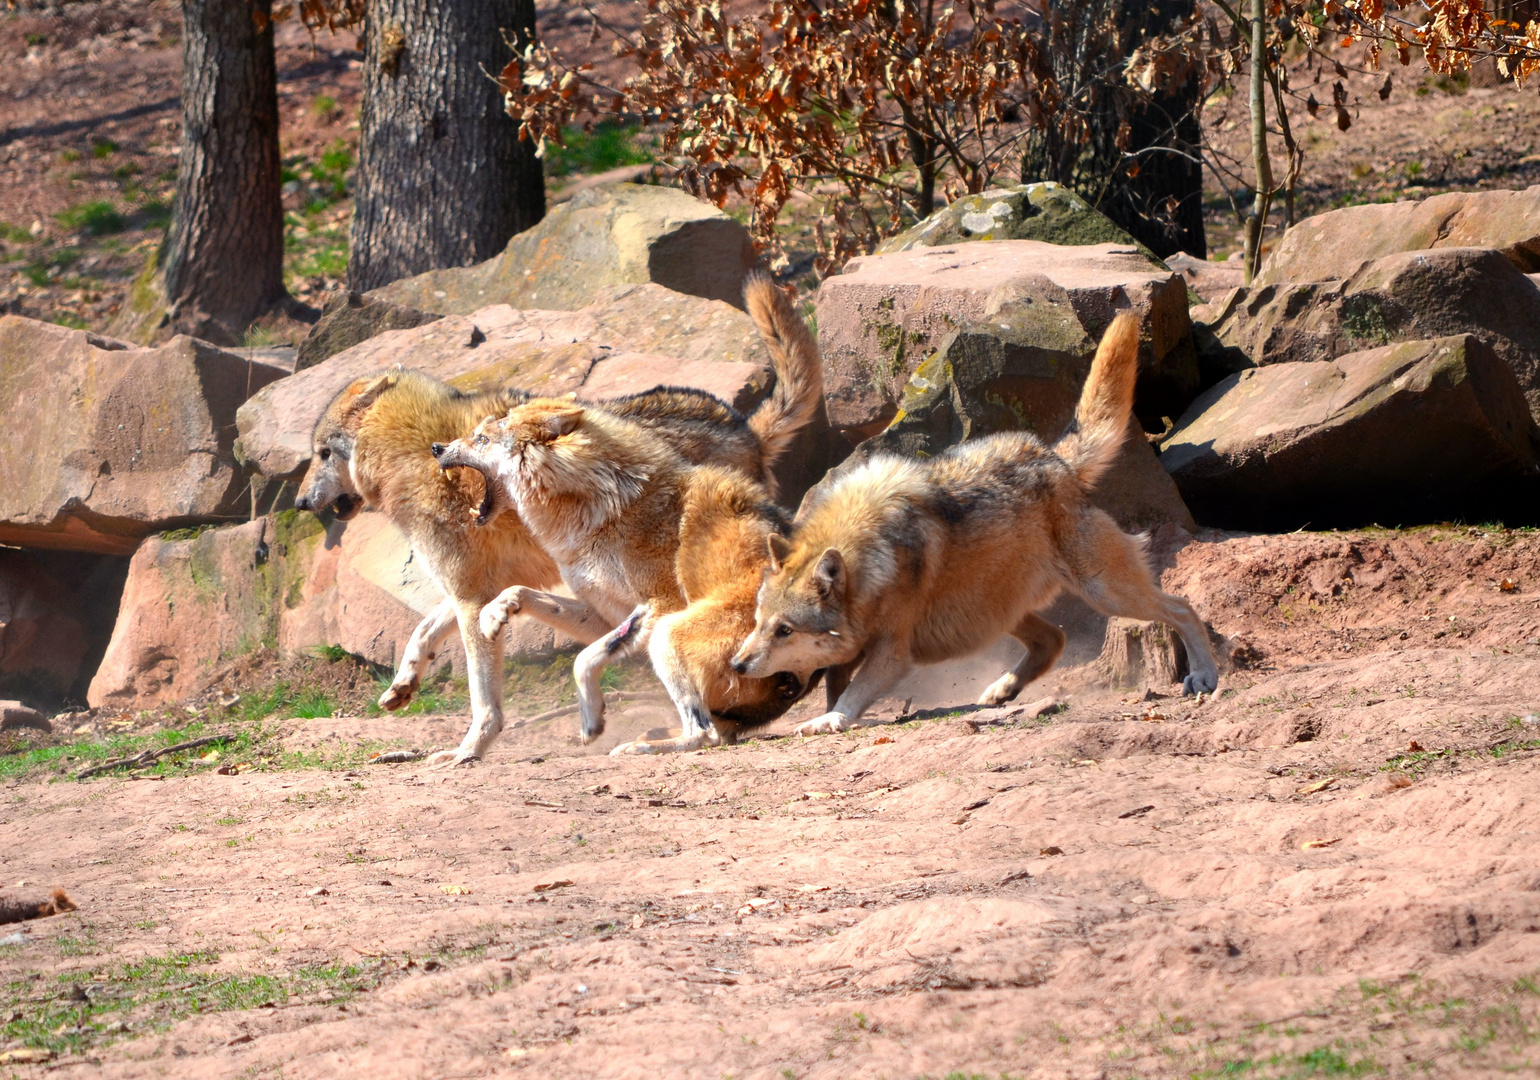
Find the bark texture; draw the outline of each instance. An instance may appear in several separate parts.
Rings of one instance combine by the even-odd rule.
[[[287,298],[282,279],[283,223],[280,183],[279,123],[270,0],[183,0],[183,130],[173,223],[163,255],[165,299],[172,327],[221,344],[238,343],[245,327],[256,317]]]
[[[519,44],[534,40],[534,0],[383,0],[370,6],[367,29],[360,153],[349,261],[349,288],[364,291],[428,270],[475,264],[499,253],[513,234],[533,226],[544,216],[543,170],[532,143],[518,139],[517,123],[505,113],[500,90],[489,76],[501,70],[509,56],[503,35]]]
[[[1022,181],[1049,179],[1068,185],[1161,258],[1180,251],[1206,258],[1197,111],[1202,99],[1201,72],[1194,71],[1188,79],[1147,95],[1136,93],[1123,80],[1121,62],[1150,38],[1179,31],[1195,11],[1195,0],[1051,0],[1044,24],[1048,45],[1044,59],[1061,87],[1089,87],[1082,110],[1090,132],[1084,141],[1052,128],[1033,134],[1022,157]]]

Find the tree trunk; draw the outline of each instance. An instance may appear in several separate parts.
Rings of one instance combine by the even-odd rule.
[[[1266,111],[1267,30],[1265,0],[1252,0],[1250,98],[1251,143],[1255,173],[1255,194],[1252,208],[1245,223],[1244,280],[1248,286],[1261,264],[1263,236],[1273,191],[1273,180],[1267,142]]]
[[[535,0],[382,0],[370,6],[366,37],[360,152],[349,260],[349,287],[361,291],[432,269],[473,264],[499,254],[512,235],[537,223],[545,215],[543,170],[532,143],[518,138],[518,124],[505,113],[500,89],[489,75],[501,70],[509,56],[504,34],[519,47],[535,39]]]
[[[279,127],[271,0],[183,0],[183,129],[173,223],[162,256],[166,310],[172,328],[224,344],[238,343],[250,321],[288,298],[282,282],[283,220],[280,185]]]
[[[1033,133],[1022,157],[1022,181],[1052,179],[1071,187],[1161,258],[1183,250],[1198,257],[1206,256],[1197,110],[1202,100],[1201,74],[1145,97],[1123,84],[1121,62],[1149,38],[1178,31],[1195,10],[1192,0],[1050,0],[1060,16],[1047,22],[1051,38],[1046,59],[1061,86],[1093,85],[1082,109],[1090,131],[1084,145],[1074,145],[1059,131]]]

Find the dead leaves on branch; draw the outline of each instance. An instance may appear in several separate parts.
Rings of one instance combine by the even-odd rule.
[[[773,248],[775,222],[795,188],[824,199],[830,214],[821,245],[826,268],[871,247],[905,222],[929,213],[938,199],[982,191],[1019,156],[1013,150],[1029,128],[1058,125],[1075,141],[1087,137],[1078,90],[1062,91],[1041,53],[1046,21],[1056,17],[1057,7],[1032,0],[966,0],[947,6],[894,0],[768,0],[754,17],[727,17],[717,3],[649,0],[641,29],[631,34],[614,29],[593,11],[595,32],[611,34],[616,55],[634,60],[636,72],[619,87],[599,85],[588,65],[569,66],[540,46],[525,49],[500,74],[508,110],[531,139],[558,141],[567,125],[605,115],[636,116],[661,126],[665,151],[680,158],[678,177],[687,188],[721,205],[733,191],[749,201],[755,238]],[[1198,63],[1182,40],[1145,41],[1127,71],[1128,84],[1140,92],[1155,92]]]

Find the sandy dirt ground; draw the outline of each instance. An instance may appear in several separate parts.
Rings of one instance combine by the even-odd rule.
[[[1,1021],[35,1023],[72,1046],[48,1063],[0,1065],[0,1075],[223,1076],[881,1077],[1478,1076],[1540,1067],[1540,604],[1540,537],[1530,532],[1430,531],[1161,540],[1167,587],[1185,589],[1237,656],[1214,700],[1095,688],[1094,664],[1058,669],[1022,699],[1062,698],[1063,710],[1034,718],[1030,706],[971,709],[984,667],[901,687],[869,727],[839,736],[797,739],[788,720],[743,745],[666,758],[608,758],[609,746],[669,717],[662,705],[629,703],[594,747],[577,747],[572,717],[511,729],[483,765],[448,773],[410,764],[80,783],[15,781],[0,801],[0,883],[68,887],[79,911],[26,924],[25,943],[0,946]],[[289,720],[288,745],[317,748],[369,737],[427,748],[457,742],[464,717]]]

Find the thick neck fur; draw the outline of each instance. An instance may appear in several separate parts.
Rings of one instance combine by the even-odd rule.
[[[504,485],[520,516],[539,542],[561,561],[579,554],[586,541],[618,518],[644,494],[676,475],[685,465],[660,440],[644,432],[639,438],[635,426],[595,408],[588,408],[578,429],[551,442],[532,442],[516,448],[499,466],[497,480]]]
[[[483,417],[507,412],[517,401],[512,395],[498,392],[461,397],[437,381],[408,373],[371,406],[360,427],[354,449],[352,472],[361,495],[409,533],[424,519],[438,526],[451,521],[457,526],[470,527],[470,515],[480,501],[484,480],[472,469],[440,470],[429,449],[434,442],[446,443],[469,433]]]
[[[792,549],[783,568],[793,581],[809,585],[822,553],[831,548],[840,552],[848,572],[848,611],[851,618],[858,620],[867,600],[892,585],[898,572],[896,554],[885,538],[893,533],[884,523],[906,512],[908,504],[922,497],[927,484],[923,469],[911,461],[894,458],[876,458],[841,478],[815,503],[795,526]]]

